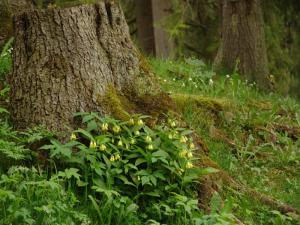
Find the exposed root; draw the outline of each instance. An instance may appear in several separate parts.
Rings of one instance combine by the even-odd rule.
[[[261,193],[238,182],[231,177],[228,173],[224,171],[213,161],[207,157],[202,157],[199,163],[202,167],[212,167],[219,170],[219,172],[214,174],[207,175],[202,178],[201,186],[199,188],[199,198],[200,206],[204,209],[209,211],[208,207],[209,203],[209,200],[212,196],[215,191],[220,191],[222,186],[225,185],[230,188],[234,190],[250,196],[256,200],[269,207],[274,210],[276,210],[282,213],[290,216],[297,220],[300,219],[300,209],[293,207],[274,198],[265,194]]]
[[[264,131],[270,134],[271,135],[271,139],[270,142],[271,140],[274,144],[277,140],[277,136],[275,132],[271,129],[265,128],[267,127],[257,126],[259,127],[255,127],[254,130],[257,131]]]
[[[218,129],[213,125],[211,125],[209,129],[209,133],[210,137],[216,140],[222,141],[226,143],[227,144],[232,147],[236,147],[236,146],[235,142],[226,136],[226,134],[225,134],[219,129]]]
[[[289,137],[294,139],[295,140],[299,139],[300,137],[300,126],[293,126],[291,127],[287,125],[275,123],[272,124],[272,125],[277,132],[280,132],[287,133],[287,134]]]

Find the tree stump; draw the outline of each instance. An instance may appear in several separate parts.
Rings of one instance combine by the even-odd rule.
[[[75,112],[99,112],[104,114],[105,110],[101,101],[108,88],[112,87],[121,92],[132,89],[135,78],[139,71],[139,60],[137,52],[131,40],[128,28],[123,13],[118,4],[106,2],[100,2],[99,4],[85,5],[63,9],[57,8],[52,9],[27,11],[15,17],[15,33],[13,73],[9,80],[11,88],[10,96],[12,117],[17,128],[21,129],[38,125],[45,125],[49,130],[62,131],[69,127],[73,127],[74,123],[73,117]]]

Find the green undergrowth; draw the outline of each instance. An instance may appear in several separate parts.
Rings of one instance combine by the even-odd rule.
[[[225,170],[239,185],[274,198],[295,208],[300,208],[299,140],[300,128],[300,106],[298,102],[290,98],[283,97],[275,93],[262,93],[257,89],[255,84],[242,81],[237,74],[223,76],[217,75],[200,60],[192,59],[177,61],[150,60],[153,71],[166,94],[150,96],[141,91],[141,95],[130,102],[131,96],[121,96],[113,89],[108,90],[105,103],[108,110],[112,111],[113,117],[100,117],[95,113],[82,113],[75,116],[81,119],[82,128],[73,131],[69,141],[63,143],[58,140],[56,135],[40,127],[20,132],[14,130],[7,110],[9,88],[5,80],[11,68],[11,41],[5,47],[0,56],[0,224],[82,224],[121,225],[148,224],[154,225],[165,224],[180,225],[184,224],[207,225],[220,224],[224,225],[239,224],[239,220],[246,224],[276,225],[297,224],[297,215],[284,214],[272,206],[263,204],[259,199],[247,192],[229,185],[216,184],[217,188],[207,196],[198,195],[199,187],[206,183],[201,179],[207,175],[221,177]],[[154,117],[170,108],[174,109],[174,105],[190,128],[181,128],[175,118],[166,114],[159,120]],[[219,165],[219,169],[199,165],[199,155],[204,146],[207,146],[209,157]],[[207,212],[200,207],[202,197],[211,197]],[[139,109],[142,114],[152,115],[152,118],[139,114]],[[195,132],[201,140],[195,140]],[[205,164],[214,167],[212,162]]]
[[[148,116],[132,115],[128,121],[121,121],[108,117],[100,117],[95,113],[81,113],[75,115],[82,119],[84,129],[74,130],[68,142],[62,143],[56,139],[53,134],[41,128],[24,132],[13,131],[9,124],[7,111],[1,110],[5,114],[0,120],[1,129],[0,148],[0,224],[98,224],[104,225],[130,224],[214,224],[207,221],[222,221],[227,224],[234,224],[235,217],[226,210],[218,211],[220,203],[217,197],[214,204],[215,210],[209,215],[205,215],[198,207],[197,187],[201,176],[217,172],[214,168],[199,168],[195,166],[197,159],[194,153],[197,149],[191,136],[192,131],[178,127],[176,121],[169,118],[166,122],[150,128],[145,124]],[[49,142],[33,151],[33,144],[45,139]]]
[[[299,102],[291,98],[281,96],[275,93],[263,93],[256,88],[256,84],[241,80],[237,74],[225,75],[217,75],[199,60],[195,59],[187,59],[180,61],[170,61],[152,60],[152,65],[157,74],[163,89],[168,92],[176,103],[179,111],[183,114],[185,120],[193,130],[201,136],[208,148],[210,158],[217,162],[221,168],[242,185],[260,192],[299,209],[300,205],[300,106]],[[222,195],[224,199],[229,198],[233,201],[235,214],[246,224],[297,224],[297,219],[293,219],[288,215],[283,215],[273,208],[265,205],[258,201],[255,197],[241,191],[236,191],[229,187],[223,187]]]
[[[129,105],[113,90],[108,91],[107,96],[108,108],[114,103],[114,112],[121,120],[110,117],[100,117],[95,113],[85,113],[75,114],[82,120],[80,129],[74,130],[69,141],[62,143],[58,135],[48,131],[42,127],[20,131],[14,130],[6,107],[9,103],[8,86],[5,81],[11,68],[11,42],[6,45],[0,57],[1,74],[0,129],[0,224],[50,224],[64,225],[80,224],[121,225],[147,224],[151,225],[168,224],[180,225],[185,224],[214,224],[218,222],[229,224],[234,224],[235,218],[230,212],[230,208],[222,210],[220,198],[216,195],[214,202],[214,210],[207,216],[198,206],[198,185],[202,176],[217,172],[216,169],[196,166],[198,159],[194,153],[197,149],[193,142],[191,131],[183,128],[178,127],[176,120],[167,115],[158,123],[152,123],[151,128],[147,125],[151,119],[147,116],[128,114],[128,109],[145,106],[141,111],[146,112],[161,111],[165,105],[157,101],[157,97],[146,96],[140,99],[135,99],[133,105]]]

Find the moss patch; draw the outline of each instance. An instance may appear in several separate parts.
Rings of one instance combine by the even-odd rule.
[[[223,111],[229,108],[231,104],[226,100],[218,98],[205,97],[197,95],[179,94],[173,94],[172,97],[176,103],[179,108],[182,109],[187,105],[190,104],[195,104],[196,106],[211,110],[211,111],[216,112]]]
[[[122,120],[128,120],[130,116],[129,114],[141,114],[148,115],[152,117],[150,120],[153,124],[162,117],[170,112],[175,112],[175,105],[170,97],[166,94],[162,92],[156,94],[150,95],[148,94],[140,95],[134,91],[121,92],[117,90],[112,86],[109,86],[105,94],[99,97],[98,100],[99,104],[103,105],[104,110],[105,114],[109,114],[115,118]]]

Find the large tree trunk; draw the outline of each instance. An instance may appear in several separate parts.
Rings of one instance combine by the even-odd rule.
[[[224,69],[231,73],[237,65],[238,67],[238,71],[248,79],[251,81],[256,81],[261,86],[266,86],[267,77],[269,72],[268,69],[268,63],[266,50],[261,4],[260,0],[222,0],[222,40],[215,62],[215,67],[218,69]]]
[[[102,97],[110,86],[121,92],[132,87],[132,83],[139,70],[139,62],[136,51],[131,40],[126,22],[119,6],[115,4],[102,2],[94,5],[85,5],[63,9],[34,10],[20,14],[15,19],[15,36],[13,73],[9,80],[11,88],[10,98],[11,102],[11,113],[15,123],[18,128],[32,127],[41,124],[52,130],[65,130],[66,126],[73,127],[73,112],[89,112],[93,111],[105,113],[102,102]]]
[[[171,55],[171,51],[173,47],[173,43],[170,37],[163,27],[163,21],[166,17],[170,15],[172,8],[172,2],[169,0],[160,1],[162,0],[136,0],[137,21],[138,37],[139,43],[143,51],[147,54],[152,55],[163,58],[167,58]]]
[[[8,38],[12,37],[13,31],[13,27],[12,18],[15,13],[19,13],[21,11],[34,8],[34,2],[31,0],[0,0],[0,47]]]

